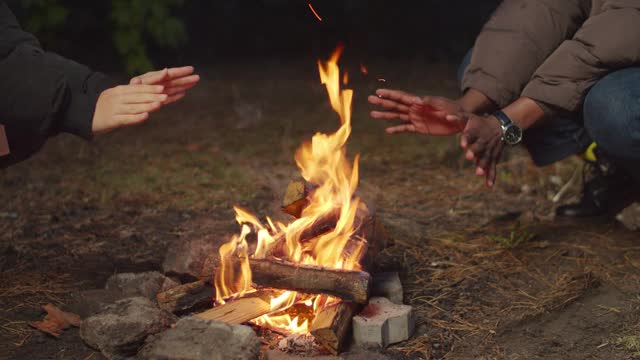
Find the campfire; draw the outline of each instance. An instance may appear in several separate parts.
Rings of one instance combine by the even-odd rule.
[[[313,334],[318,342],[332,352],[338,352],[345,338],[353,316],[361,304],[365,304],[369,298],[371,286],[371,276],[366,270],[371,258],[385,244],[380,244],[382,237],[376,235],[380,225],[364,204],[355,194],[358,184],[358,155],[352,163],[346,157],[346,144],[351,132],[351,111],[353,90],[341,88],[341,79],[338,62],[343,48],[338,48],[326,62],[318,61],[320,80],[326,87],[332,108],[340,117],[340,128],[333,134],[317,133],[297,150],[295,159],[304,181],[290,183],[284,211],[293,217],[289,223],[274,222],[267,216],[265,223],[245,209],[235,206],[236,220],[241,226],[241,231],[220,248],[218,254],[212,254],[206,262],[205,271],[211,271],[216,291],[214,308],[197,315],[207,319],[239,324],[249,322],[282,334]],[[346,85],[347,77],[343,76],[342,80]]]

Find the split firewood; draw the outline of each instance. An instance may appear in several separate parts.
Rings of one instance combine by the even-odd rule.
[[[157,294],[157,301],[160,308],[173,313],[181,315],[210,305],[215,294],[215,290],[203,280],[181,285]]]
[[[308,294],[327,294],[358,303],[366,303],[369,296],[371,284],[371,277],[367,272],[334,269],[305,265],[300,265],[267,259],[250,259],[250,265],[252,272],[252,281],[260,286],[299,291]]]
[[[52,304],[45,304],[43,307],[47,314],[43,320],[30,323],[30,326],[49,334],[55,337],[59,337],[63,331],[71,326],[78,327],[81,325],[82,321],[78,315],[60,310],[59,308]]]
[[[281,309],[271,309],[271,299],[277,294],[272,290],[260,290],[246,295],[242,297],[197,314],[194,316],[207,320],[212,320],[224,322],[230,324],[241,324],[261,316]],[[283,306],[288,305],[283,303]]]
[[[310,294],[328,294],[359,303],[366,303],[369,294],[371,282],[371,277],[367,272],[336,269],[307,265],[297,265],[292,263],[270,259],[258,259],[250,258],[249,262],[252,274],[252,280],[256,285],[280,289],[299,291]],[[211,254],[205,263],[203,275],[207,281],[212,281],[213,276],[211,270],[218,268],[219,258]]]
[[[314,320],[310,329],[311,334],[315,337],[316,341],[336,356],[341,351],[347,339],[350,331],[352,317],[356,314],[360,306],[351,302],[343,301],[342,302],[323,307],[317,315]]]
[[[302,211],[309,203],[308,197],[313,189],[312,185],[304,180],[294,180],[289,183],[282,204],[282,210],[286,213],[297,218],[301,216]]]

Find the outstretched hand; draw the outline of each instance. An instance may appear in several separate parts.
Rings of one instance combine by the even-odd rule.
[[[375,95],[369,96],[368,101],[372,104],[382,107],[382,110],[371,111],[371,117],[386,120],[403,120],[404,124],[392,126],[386,129],[387,133],[391,134],[403,132],[414,132],[429,135],[443,136],[452,135],[461,132],[464,128],[464,122],[451,118],[447,119],[447,116],[461,114],[464,110],[457,102],[443,97],[426,97],[422,98],[399,90],[378,89]]]
[[[163,106],[182,99],[185,95],[186,91],[196,85],[200,78],[195,72],[192,66],[166,69],[158,71],[149,72],[131,79],[129,85],[117,86],[106,90],[101,93],[96,104],[92,125],[92,131],[94,135],[106,133],[120,127],[138,124],[147,120],[150,113],[158,110]]]
[[[164,102],[165,105],[179,100],[184,97],[186,91],[196,85],[200,79],[199,75],[194,74],[194,69],[191,65],[186,67],[174,68],[166,68],[162,70],[150,72],[134,77],[130,81],[131,85],[145,84],[156,85],[161,85],[165,87],[163,93],[168,95],[168,97]]]

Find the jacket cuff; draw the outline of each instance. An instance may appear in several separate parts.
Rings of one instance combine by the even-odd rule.
[[[530,82],[529,82],[523,91],[522,96],[530,98],[539,103],[543,103],[553,108],[556,108],[560,111],[565,111],[569,113],[575,113],[580,107],[582,100],[581,92],[574,86],[568,84],[548,84],[539,78],[535,78]]]
[[[73,134],[88,140],[92,139],[93,135],[92,128],[92,124],[97,101],[101,93],[112,86],[110,82],[106,76],[97,72],[93,72],[88,74],[80,89],[73,89],[71,97],[64,116],[64,120],[61,125],[61,131]]]
[[[487,73],[480,70],[470,72],[469,70],[465,75],[462,82],[461,89],[463,93],[472,88],[481,92],[485,95],[501,108],[505,107],[516,99],[519,96],[504,86],[494,77]]]

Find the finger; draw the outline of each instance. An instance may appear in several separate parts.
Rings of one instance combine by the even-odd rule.
[[[400,113],[393,112],[373,111],[370,114],[371,117],[376,119],[393,120],[398,120],[409,121],[410,119],[409,115]]]
[[[190,89],[196,85],[198,83],[193,83],[185,85],[181,86],[171,87],[166,88],[164,92],[165,94],[172,95],[178,93],[184,92],[189,89]]]
[[[476,153],[476,157],[478,160],[476,164],[476,175],[481,176],[485,176],[487,172],[488,168],[492,161],[493,149],[489,149],[491,150],[485,151],[482,155],[478,156]]]
[[[145,74],[141,79],[143,84],[158,84],[165,81],[169,79],[169,74],[168,69],[165,68],[165,69],[158,71]]]
[[[473,153],[473,157],[479,161],[483,158],[488,151],[488,145],[485,141],[479,140],[467,146],[468,151],[470,151]]]
[[[177,101],[183,98],[186,94],[183,92],[184,93],[179,93],[169,96],[163,103],[164,105],[172,103]]]
[[[388,134],[392,134],[406,132],[416,132],[416,127],[412,124],[403,124],[405,125],[401,125],[390,127],[385,130]]]
[[[113,118],[118,121],[118,123],[123,125],[124,126],[137,124],[143,122],[148,119],[149,115],[150,114],[146,112],[144,113],[137,114],[121,115],[117,115]]]
[[[187,76],[193,74],[195,70],[193,66],[186,66],[182,67],[168,68],[168,74],[170,79],[174,79]]]
[[[118,92],[122,94],[143,93],[160,93],[164,90],[164,86],[160,85],[136,84],[132,85],[122,85],[117,87]]]
[[[463,131],[465,126],[469,119],[468,115],[464,114],[460,114],[454,115],[449,114],[444,116],[446,120],[457,124],[459,131]]]
[[[135,93],[132,94],[128,94],[123,98],[123,103],[130,104],[150,103],[155,102],[162,102],[168,99],[168,94],[155,94]]]
[[[161,70],[148,72],[144,74],[135,77],[131,79],[130,84],[156,84],[163,81],[167,80],[169,75],[167,68]]]
[[[200,76],[198,75],[191,75],[189,76],[181,77],[179,78],[167,81],[163,84],[167,87],[176,87],[180,86],[191,85],[196,83],[200,80]]]
[[[370,95],[368,98],[369,103],[373,104],[373,105],[385,107],[394,109],[396,104],[401,105],[391,100],[381,98],[381,97]],[[394,105],[390,105],[393,104],[395,104]]]
[[[414,95],[409,94],[403,91],[397,90],[382,89],[378,89],[375,94],[379,97],[396,101],[408,106],[416,104],[422,104],[421,98]]]
[[[154,103],[134,104],[125,104],[120,106],[116,114],[121,115],[130,115],[142,113],[147,112],[152,112],[158,110],[162,106],[162,102],[152,102]]]
[[[492,161],[488,167],[487,172],[487,187],[494,187],[497,176],[497,165],[501,158],[504,146],[501,142],[494,150],[495,151],[492,157]]]

